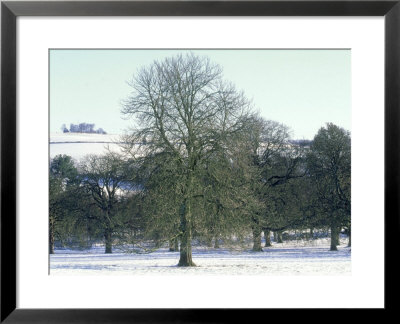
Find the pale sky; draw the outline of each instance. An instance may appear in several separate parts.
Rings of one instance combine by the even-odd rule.
[[[208,56],[212,62],[219,64],[223,69],[224,78],[230,81],[252,101],[254,106],[264,118],[282,123],[292,128],[292,139],[312,139],[319,129],[329,121],[351,131],[351,50],[227,50],[189,50],[196,54]],[[66,124],[68,128],[71,123],[94,123],[96,128],[102,128],[110,134],[122,134],[132,123],[121,118],[121,102],[132,92],[126,81],[130,80],[140,67],[175,54],[189,52],[187,50],[106,50],[50,50],[50,132],[60,132],[61,124]]]

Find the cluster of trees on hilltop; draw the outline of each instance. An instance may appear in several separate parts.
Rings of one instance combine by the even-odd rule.
[[[85,123],[82,123],[78,124],[70,124],[70,128],[68,129],[64,123],[61,127],[61,131],[62,129],[63,133],[70,133],[68,132],[75,133],[91,133],[104,134],[108,134],[101,128],[95,129],[95,124]]]
[[[311,142],[291,141],[289,128],[283,124],[262,118],[254,112],[248,100],[231,84],[223,80],[221,68],[203,57],[190,55],[173,57],[141,69],[131,82],[132,94],[124,103],[122,114],[136,121],[136,129],[124,137],[122,154],[108,153],[102,156],[89,156],[78,164],[67,156],[57,156],[50,162],[50,254],[53,250],[55,241],[64,242],[79,238],[84,244],[93,240],[104,240],[106,253],[111,253],[114,245],[142,248],[159,247],[168,243],[171,251],[180,250],[179,266],[194,266],[192,255],[192,242],[217,247],[220,243],[241,245],[247,237],[252,237],[254,251],[262,251],[261,240],[262,232],[268,239],[273,231],[280,239],[283,231],[322,228],[329,228],[331,235],[331,250],[337,250],[339,232],[343,227],[351,234],[351,141],[349,132],[329,122],[320,129]],[[264,248],[271,244],[267,239]]]

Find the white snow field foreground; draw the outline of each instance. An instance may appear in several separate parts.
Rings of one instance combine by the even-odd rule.
[[[329,238],[320,238],[310,241],[290,241],[278,244],[272,243],[272,247],[263,248],[264,252],[234,251],[224,248],[218,249],[199,247],[193,247],[193,260],[198,267],[178,267],[179,252],[169,252],[167,248],[162,248],[148,254],[122,253],[115,249],[113,254],[104,254],[104,247],[97,246],[88,251],[56,250],[54,254],[50,256],[50,275],[180,275],[184,274],[195,275],[336,275],[351,275],[351,248],[347,247],[347,239],[342,239],[337,251],[329,251]]]

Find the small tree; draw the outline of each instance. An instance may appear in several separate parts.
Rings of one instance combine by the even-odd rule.
[[[66,124],[62,124],[61,129],[63,133],[65,133],[69,132],[69,131],[66,126]]]
[[[75,210],[74,209],[71,203],[74,197],[78,195],[79,185],[78,172],[71,157],[67,155],[58,155],[50,161],[49,174],[49,253],[54,254],[54,245],[56,237],[60,238],[62,234],[61,222],[67,222],[71,223],[75,221],[75,219],[71,217]]]
[[[89,155],[84,159],[80,165],[80,170],[82,177],[82,182],[87,191],[91,195],[93,203],[97,208],[99,212],[90,216],[102,227],[105,243],[105,253],[112,253],[113,232],[119,225],[117,215],[118,204],[121,199],[123,193],[126,176],[126,170],[124,164],[117,154],[112,153],[108,153],[101,156]]]

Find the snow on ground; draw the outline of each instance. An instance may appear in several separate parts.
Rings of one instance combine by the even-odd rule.
[[[264,249],[264,252],[253,252],[249,250],[241,251],[234,251],[224,248],[218,249],[199,247],[193,247],[193,260],[198,267],[177,267],[180,252],[169,252],[167,248],[163,248],[148,254],[138,254],[122,253],[116,250],[113,254],[104,254],[104,247],[100,246],[95,247],[88,251],[56,250],[56,253],[50,256],[50,275],[57,275],[180,275],[184,274],[197,275],[351,275],[351,250],[343,239],[337,251],[329,251],[329,239],[324,238],[311,241],[290,241],[279,244],[273,243],[272,247]]]
[[[118,143],[120,140],[120,135],[108,134],[95,134],[73,133],[50,133],[50,158],[54,158],[56,155],[63,154],[68,155],[77,160],[81,160],[85,155],[92,154],[100,155],[105,153],[108,147],[112,151],[119,152],[121,149]]]

